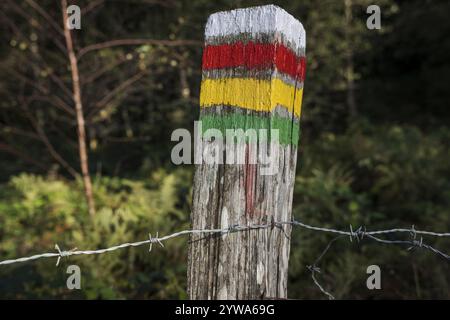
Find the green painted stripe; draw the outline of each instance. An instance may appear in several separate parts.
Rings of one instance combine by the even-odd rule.
[[[298,123],[287,118],[277,117],[279,116],[265,117],[252,115],[233,114],[229,115],[201,115],[200,119],[202,122],[202,135],[209,129],[216,129],[220,130],[224,138],[226,135],[226,129],[243,129],[244,131],[248,129],[268,129],[267,134],[268,138],[271,138],[270,129],[279,129],[279,143],[283,145],[291,144],[297,146],[300,132],[300,127]],[[259,134],[257,130],[258,136],[259,140]]]

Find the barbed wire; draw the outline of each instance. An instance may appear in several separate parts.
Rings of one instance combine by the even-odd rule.
[[[62,258],[72,256],[101,254],[129,247],[137,247],[149,244],[149,252],[151,252],[153,244],[157,244],[164,248],[163,242],[181,236],[193,234],[227,234],[258,229],[279,228],[284,232],[283,226],[288,225],[304,228],[309,230],[330,233],[339,235],[329,242],[325,249],[315,261],[312,265],[308,265],[307,268],[311,273],[312,280],[319,289],[323,293],[330,299],[334,299],[334,296],[322,287],[315,276],[316,273],[321,273],[321,269],[317,265],[331,247],[334,242],[347,236],[352,243],[355,239],[358,243],[366,237],[379,243],[389,244],[410,245],[407,249],[409,252],[415,248],[424,248],[450,261],[450,256],[431,246],[423,242],[423,238],[417,239],[417,235],[421,235],[439,237],[450,237],[450,232],[441,233],[429,231],[416,230],[414,225],[410,228],[399,228],[371,231],[367,231],[365,225],[354,230],[351,224],[348,231],[341,230],[330,228],[318,227],[303,223],[297,220],[287,221],[273,222],[265,224],[241,225],[237,224],[222,228],[210,229],[190,229],[184,230],[160,237],[158,231],[154,238],[150,233],[148,239],[141,241],[133,242],[129,242],[102,249],[92,250],[78,250],[75,248],[67,251],[61,250],[58,244],[55,244],[56,252],[48,252],[25,257],[0,261],[0,265],[7,265],[31,261],[46,258],[57,258],[56,266],[58,266]],[[390,240],[377,237],[379,235],[395,234],[396,233],[407,233],[413,238],[410,240]]]
[[[66,257],[80,255],[87,255],[102,254],[108,252],[110,252],[129,247],[138,247],[149,243],[149,253],[152,248],[152,244],[157,243],[161,246],[164,247],[162,242],[174,238],[190,234],[206,234],[227,233],[247,230],[268,228],[272,224],[267,224],[265,225],[258,225],[244,226],[234,225],[229,227],[217,229],[190,229],[177,232],[162,237],[158,237],[158,232],[154,238],[150,233],[149,235],[149,239],[141,241],[124,243],[122,244],[102,249],[92,250],[78,250],[75,248],[67,251],[61,250],[57,243],[55,246],[56,252],[50,252],[14,259],[0,261],[0,265],[5,265],[46,258],[58,257],[56,265],[58,266],[61,258]]]
[[[416,240],[418,234],[440,237],[449,237],[450,233],[440,233],[416,230],[414,225],[409,229],[400,228],[374,231],[367,232],[365,227],[361,226],[357,230],[353,231],[352,225],[350,225],[350,231],[344,231],[327,228],[314,227],[297,221],[293,221],[293,225],[297,225],[312,230],[340,234],[329,242],[324,250],[312,265],[305,266],[311,273],[311,278],[320,291],[326,295],[331,300],[335,300],[334,296],[324,289],[315,276],[315,273],[321,273],[321,269],[317,266],[319,262],[329,250],[334,242],[346,236],[349,236],[351,242],[355,239],[359,242],[365,237],[378,242],[386,244],[391,244],[410,245],[407,249],[409,252],[415,248],[424,248],[450,261],[450,256],[431,246],[423,242],[423,238],[421,236],[420,240]],[[412,240],[388,240],[377,237],[374,235],[379,235],[397,233],[404,233],[408,232],[412,238]]]
[[[325,255],[331,247],[333,243],[340,239],[344,237],[344,235],[339,235],[331,240],[327,245],[323,252],[320,255],[315,261],[313,265],[308,265],[307,268],[311,273],[311,277],[316,286],[320,289],[320,291],[326,295],[327,295],[330,300],[335,300],[334,296],[323,288],[318,281],[315,276],[315,273],[321,273],[321,270],[317,265],[319,262]]]

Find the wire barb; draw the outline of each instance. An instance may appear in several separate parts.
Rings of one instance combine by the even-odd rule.
[[[164,245],[161,241],[159,237],[159,233],[157,231],[155,239],[152,236],[150,232],[149,235],[149,251],[147,252],[151,252],[152,251],[152,247],[153,243],[157,243],[162,247],[164,247]]]
[[[55,248],[58,252],[57,254],[58,256],[57,260],[56,265],[58,268],[61,258],[63,257],[67,257],[73,254],[77,249],[77,248],[72,249],[68,251],[62,251],[58,245],[59,244],[55,244]]]
[[[231,233],[239,231],[239,224],[235,224],[230,226],[226,229],[225,233]]]
[[[335,300],[335,297],[330,293],[323,288],[317,280],[315,276],[315,273],[321,273],[321,269],[314,265],[308,265],[307,268],[311,273],[311,275],[312,279],[315,284],[320,290],[323,293],[328,296],[329,300]]]
[[[423,238],[421,237],[419,241],[418,241],[414,239],[412,242],[412,246],[408,247],[407,250],[410,251],[411,251],[416,248],[422,248],[423,246]]]

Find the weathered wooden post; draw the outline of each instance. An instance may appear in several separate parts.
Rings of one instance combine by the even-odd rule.
[[[203,73],[200,97],[200,115],[199,134],[204,142],[196,148],[197,165],[194,181],[193,204],[191,220],[193,229],[225,228],[235,225],[270,225],[273,227],[224,234],[217,236],[192,235],[189,249],[188,268],[188,293],[191,299],[244,299],[285,298],[287,294],[287,279],[291,225],[277,226],[273,222],[291,221],[292,202],[299,133],[299,125],[305,66],[305,32],[301,23],[278,6],[268,5],[216,13],[210,16],[206,26],[203,59]]]

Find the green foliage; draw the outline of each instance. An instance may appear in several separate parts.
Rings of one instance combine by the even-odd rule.
[[[433,134],[426,135],[413,126],[370,126],[366,124],[353,127],[345,134],[323,133],[320,138],[312,142],[305,138],[301,142],[305,147],[299,159],[299,167],[294,198],[294,216],[301,221],[314,225],[349,230],[350,223],[355,229],[363,225],[372,230],[399,227],[409,228],[414,224],[416,228],[446,232],[450,223],[450,169],[449,128],[436,129]],[[349,238],[345,237],[336,242],[319,265],[322,269],[321,282],[339,298],[449,298],[449,266],[445,261],[427,251],[417,251],[412,254],[406,253],[405,248],[384,246],[366,239],[361,246],[350,243]],[[321,294],[313,284],[305,265],[311,265],[334,236],[301,229],[293,233],[293,238],[290,262],[290,297],[309,297],[320,298]],[[367,265],[379,264],[383,271],[384,289],[379,292],[370,292],[365,286]],[[425,237],[423,241],[432,243],[445,252],[450,250],[449,242]],[[409,239],[407,234],[401,239]]]
[[[346,229],[365,225],[370,229],[415,226],[422,229],[445,231],[450,224],[450,182],[447,178],[450,172],[449,147],[450,130],[442,128],[427,136],[413,126],[375,126],[361,124],[340,135],[326,132],[312,142],[303,136],[294,200],[294,217],[313,225]],[[95,195],[98,206],[98,213],[92,220],[87,213],[81,182],[70,182],[39,176],[23,174],[11,178],[10,182],[0,189],[0,257],[9,258],[53,250],[55,242],[70,248],[93,249],[147,238],[148,232],[165,234],[189,227],[188,221],[192,175],[190,170],[158,170],[144,178],[136,180],[102,177],[95,180]],[[55,268],[53,259],[18,265],[1,267],[0,272],[2,282],[0,297],[105,298],[185,298],[187,239],[176,238],[165,243],[167,249],[154,248],[150,255],[145,247],[127,249],[97,256],[80,256],[63,259],[59,268]],[[323,285],[338,298],[448,298],[449,268],[446,262],[425,251],[406,253],[405,248],[385,246],[366,239],[360,246],[345,237],[335,242],[319,265],[323,271],[318,276]],[[301,229],[294,229],[291,247],[289,293],[291,298],[324,298],[313,283],[305,266],[313,263],[333,236]],[[71,292],[65,288],[65,267],[70,264],[80,265],[82,272],[82,291]],[[372,292],[365,287],[366,269],[371,263],[382,267],[383,291]],[[424,238],[443,251],[450,251],[448,242],[431,238]]]
[[[39,251],[52,251],[55,243],[64,244],[68,250],[74,247],[86,249],[95,249],[148,238],[148,232],[166,234],[179,228],[188,228],[186,211],[189,212],[191,174],[187,171],[179,170],[170,173],[160,170],[153,173],[149,178],[138,181],[103,177],[95,180],[95,196],[98,206],[98,212],[92,219],[88,216],[83,194],[83,190],[80,182],[69,182],[25,174],[13,177],[8,184],[2,187],[0,198],[0,256],[6,258],[21,255],[29,255]],[[28,297],[103,298],[143,297],[150,298],[185,298],[185,282],[180,280],[185,276],[186,239],[175,239],[167,244],[167,250],[161,251],[156,248],[150,255],[146,249],[132,250],[122,250],[98,256],[73,257],[63,260],[59,268],[55,269],[54,265],[55,261],[39,261],[35,264],[8,266],[0,270],[2,281],[0,288],[0,297],[18,297],[26,292]],[[82,271],[82,291],[72,293],[65,287],[65,267],[70,264],[78,264]],[[33,281],[22,281],[20,274],[27,274]]]
[[[167,46],[152,44],[107,47],[84,54],[78,61],[90,167],[98,212],[92,219],[88,215],[81,181],[73,181],[58,156],[77,171],[79,163],[74,113],[60,109],[62,104],[73,110],[72,80],[64,47],[65,40],[48,19],[61,26],[61,8],[52,0],[39,0],[47,19],[23,0],[3,2],[0,39],[0,96],[0,260],[53,250],[55,242],[70,248],[93,249],[148,238],[148,232],[168,233],[189,227],[188,221],[192,178],[191,167],[175,171],[170,162],[170,135],[174,128],[191,128],[197,118],[202,46]],[[449,1],[380,0],[382,30],[376,31],[365,28],[367,0],[277,0],[270,2],[280,6],[302,21],[307,33],[307,67],[301,125],[302,131],[294,200],[294,216],[310,224],[348,229],[350,224],[379,228],[399,226],[445,231],[450,228],[450,142],[449,117],[450,33]],[[70,257],[55,269],[53,259],[0,267],[0,298],[185,298],[186,239],[174,239],[166,243],[170,250],[155,249],[151,255],[143,248],[117,251],[99,256]],[[318,277],[328,290],[342,298],[449,298],[449,265],[426,252],[407,253],[399,248],[368,243],[358,246],[343,239],[336,242],[320,264],[323,271]],[[203,40],[204,25],[209,14],[221,10],[267,4],[264,0],[204,0],[154,1],[135,0],[131,1],[105,1],[83,13],[82,29],[73,32],[75,50],[111,40],[124,39]],[[329,235],[298,229],[293,233],[290,266],[289,295],[293,298],[324,298],[313,283],[305,266],[314,262],[330,239]],[[377,263],[383,270],[383,291],[369,292],[365,286],[366,266]],[[71,292],[66,289],[65,266],[71,263],[81,265],[83,291]],[[349,117],[349,95],[354,90],[357,115]],[[439,238],[432,243],[444,251],[450,251],[448,241]],[[80,7],[85,9],[94,1],[78,0]]]

